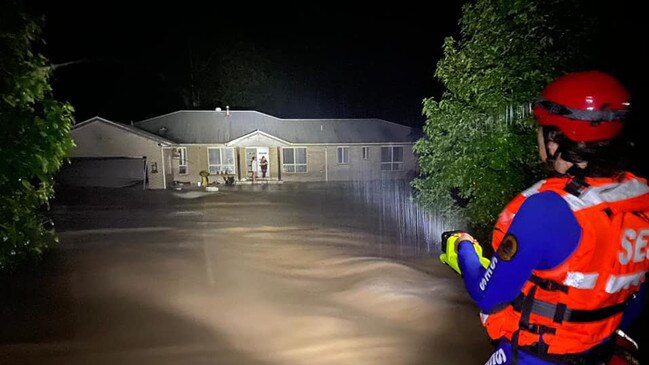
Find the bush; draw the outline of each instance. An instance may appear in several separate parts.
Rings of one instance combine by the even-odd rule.
[[[505,204],[519,192],[541,177],[535,137],[535,126],[529,112],[529,106],[549,80],[564,72],[584,67],[589,55],[585,34],[593,30],[593,22],[584,15],[587,5],[575,0],[529,0],[521,1],[479,0],[463,6],[460,39],[446,38],[444,45],[444,58],[438,63],[435,76],[442,82],[446,90],[440,99],[431,98],[424,100],[423,112],[427,119],[424,129],[425,135],[415,146],[422,176],[413,182],[418,198],[426,205],[438,208],[446,218],[459,221],[468,221],[470,227],[480,232],[480,240],[487,240],[486,236]],[[459,200],[463,201],[462,207],[455,203]]]
[[[53,246],[57,241],[51,222],[44,217],[42,210],[53,196],[53,177],[73,146],[69,131],[74,121],[72,106],[53,101],[49,77],[52,69],[45,58],[32,52],[33,43],[40,40],[40,25],[20,10],[20,2],[9,0],[0,3],[0,69],[2,73],[0,80],[0,119],[2,126],[0,137],[0,152],[3,156],[0,162],[0,265],[0,271],[10,270],[22,262],[38,259],[44,251]]]

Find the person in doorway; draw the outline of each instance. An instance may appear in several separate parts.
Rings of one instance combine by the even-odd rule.
[[[263,157],[262,155],[260,162],[260,166],[262,174],[262,178],[266,178],[266,175],[268,167],[268,162],[264,155]]]
[[[498,345],[488,364],[604,364],[611,360],[618,330],[624,330],[642,312],[645,276],[649,269],[649,252],[646,247],[649,236],[649,188],[646,180],[624,170],[622,166],[620,136],[629,107],[629,94],[619,81],[607,74],[597,71],[586,71],[564,75],[549,84],[533,107],[533,114],[539,123],[538,140],[540,158],[552,168],[552,176],[537,183],[514,198],[501,213],[493,231],[492,242],[495,253],[486,269],[481,265],[474,238],[465,232],[447,241],[458,254],[444,256],[444,260],[455,257],[455,263],[469,293],[481,309],[481,319],[490,337]]]
[[[253,185],[256,181],[256,179],[258,168],[258,163],[256,157],[257,156],[252,156],[251,161],[250,168],[251,166],[251,175]]]

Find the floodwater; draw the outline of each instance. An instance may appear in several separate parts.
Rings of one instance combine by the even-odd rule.
[[[220,192],[88,189],[60,192],[51,212],[60,233],[61,245],[37,270],[0,281],[0,364],[287,364],[291,365],[366,364],[484,364],[492,349],[479,322],[478,311],[465,292],[460,278],[437,260],[438,251],[433,242],[444,227],[444,223],[413,208],[406,187],[356,184],[293,184],[220,188]]]

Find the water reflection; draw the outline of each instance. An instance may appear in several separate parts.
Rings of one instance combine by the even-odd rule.
[[[361,209],[377,211],[376,223],[391,239],[386,243],[403,248],[408,248],[404,251],[414,254],[436,253],[439,249],[439,242],[438,238],[445,227],[443,221],[433,209],[425,209],[417,204],[413,196],[412,190],[408,181],[400,180],[372,180],[358,179],[346,184],[342,184],[347,196],[351,196],[351,200],[360,204]]]
[[[489,348],[477,318],[477,310],[465,293],[460,280],[436,260],[431,243],[443,224],[416,210],[403,185],[386,188],[386,183],[356,184],[309,184],[223,189],[218,193],[183,197],[162,192],[95,191],[92,195],[75,194],[75,201],[60,201],[55,209],[57,225],[63,232],[58,257],[47,264],[46,272],[23,278],[0,300],[1,310],[0,353],[3,363],[58,364],[214,364],[479,364],[488,358]],[[456,347],[471,350],[455,352]]]

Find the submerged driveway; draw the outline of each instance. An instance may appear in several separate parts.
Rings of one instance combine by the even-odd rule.
[[[491,349],[479,322],[477,310],[466,295],[460,279],[421,248],[422,242],[407,244],[384,211],[367,206],[367,199],[350,197],[342,186],[331,185],[288,185],[278,186],[257,186],[224,190],[215,193],[129,190],[84,190],[61,192],[51,211],[60,233],[61,245],[37,270],[3,281],[0,303],[0,364],[245,364],[461,364],[484,363]]]

